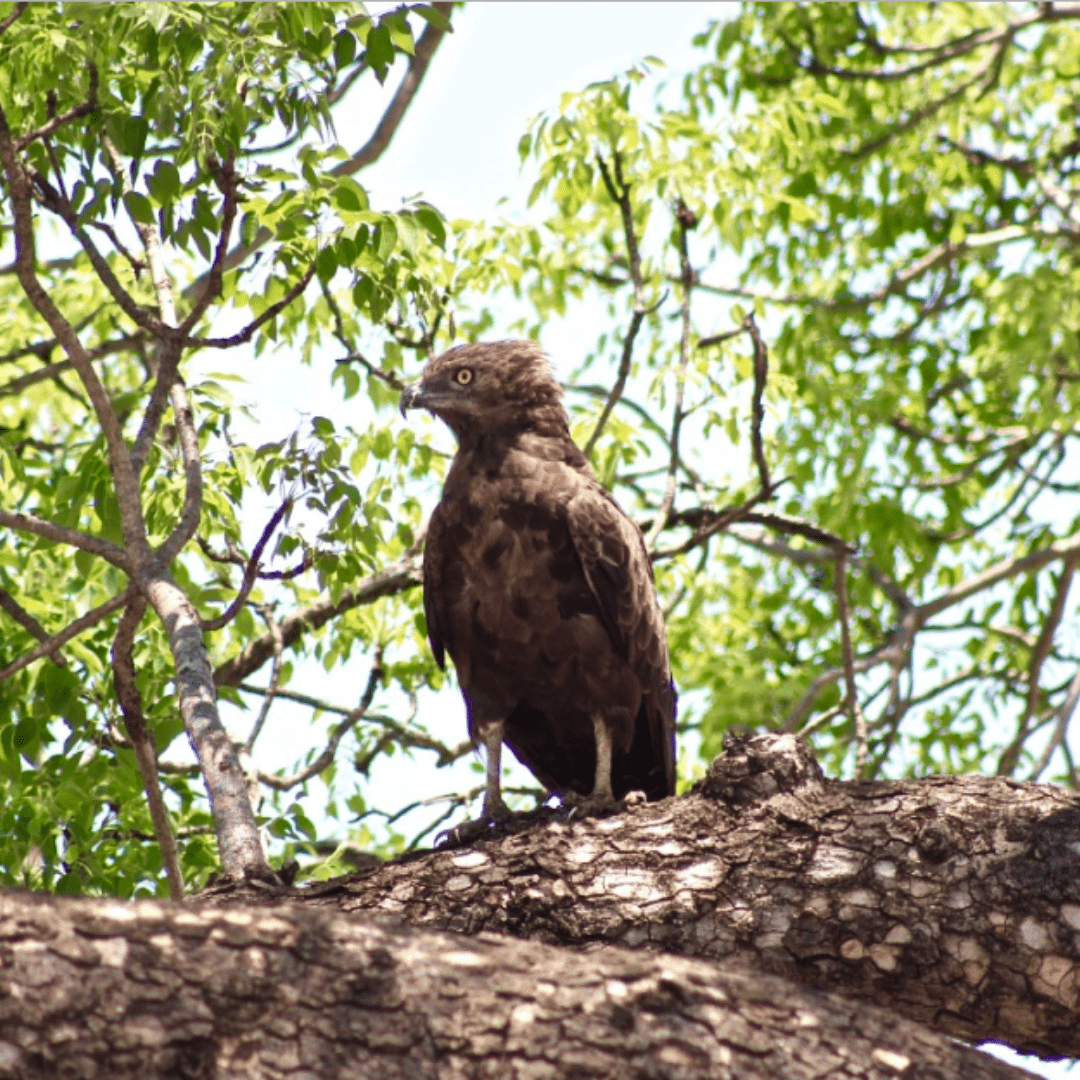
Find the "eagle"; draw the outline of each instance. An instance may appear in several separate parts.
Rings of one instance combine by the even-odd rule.
[[[500,788],[500,758],[504,743],[545,787],[585,813],[603,812],[634,790],[655,801],[675,793],[675,699],[663,618],[642,533],[598,481],[571,435],[561,389],[541,348],[529,340],[462,344],[429,361],[418,380],[403,388],[400,410],[424,408],[447,424],[459,444],[428,527],[423,560],[423,598],[429,644],[441,669],[449,652],[465,700],[470,737],[486,749],[486,786],[482,812],[470,836],[511,818]]]

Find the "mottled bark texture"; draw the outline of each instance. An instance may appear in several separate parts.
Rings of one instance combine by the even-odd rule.
[[[793,736],[762,735],[731,743],[693,795],[648,805],[605,819],[553,824],[465,850],[440,852],[313,888],[310,901],[349,913],[374,912],[416,925],[474,934],[486,930],[568,946],[602,941],[642,946],[755,967],[884,1006],[965,1041],[998,1040],[1041,1056],[1080,1056],[1080,797],[1060,788],[975,776],[898,782],[844,783],[824,780],[805,746]]]
[[[804,1078],[1016,1078],[1029,1075],[872,1006],[798,988],[780,979],[711,962],[608,947],[586,952],[486,935],[476,938],[364,922],[335,912],[294,906],[229,910],[69,899],[10,893],[0,896],[0,1077],[111,1080],[171,1078],[408,1078],[680,1077],[800,1080]]]

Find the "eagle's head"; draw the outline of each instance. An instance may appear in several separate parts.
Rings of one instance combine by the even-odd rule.
[[[400,401],[402,415],[410,408],[425,408],[448,424],[460,442],[468,440],[470,435],[487,431],[530,427],[540,422],[555,422],[565,429],[566,415],[561,405],[561,388],[555,379],[547,358],[536,343],[522,339],[498,342],[467,344],[455,347],[428,362],[419,379],[404,388]]]

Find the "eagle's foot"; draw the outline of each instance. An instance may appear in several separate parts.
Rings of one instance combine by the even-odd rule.
[[[606,817],[618,812],[623,809],[623,803],[613,797],[610,793],[598,794],[594,793],[587,796],[581,795],[575,792],[568,792],[561,796],[563,805],[569,809],[571,820],[578,820],[589,817]]]
[[[438,848],[457,848],[469,846],[482,839],[492,839],[504,835],[514,815],[501,800],[491,806],[485,799],[485,805],[480,817],[445,830],[436,835],[433,847]]]

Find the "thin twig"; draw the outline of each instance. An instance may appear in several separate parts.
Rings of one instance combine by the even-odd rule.
[[[247,599],[259,575],[260,561],[266,546],[282,520],[293,506],[293,499],[289,496],[275,512],[261,534],[246,565],[241,587],[237,595],[224,612],[212,619],[203,620],[202,624],[204,631],[216,631],[227,625],[238,613]],[[243,566],[243,560],[239,553],[230,552],[229,559],[219,558],[212,553],[205,541],[201,548],[217,561],[239,562]]]
[[[624,337],[622,353],[616,379],[595,426],[583,449],[584,455],[589,458],[625,388],[631,366],[635,340],[646,315],[658,308],[665,298],[666,294],[652,306],[645,306],[640,255],[634,224],[629,185],[624,182],[620,155],[616,149],[613,153],[614,180],[603,157],[597,153],[598,167],[609,195],[619,208],[627,247],[630,277],[633,289],[633,305],[630,324]]]
[[[271,706],[278,691],[282,669],[282,659],[283,647],[280,626],[274,615],[272,604],[258,605],[257,609],[265,622],[273,640],[273,653],[270,679],[257,717],[243,746],[243,751],[250,755],[265,723]]]
[[[665,490],[655,521],[646,538],[646,549],[652,550],[659,535],[666,526],[674,504],[681,428],[684,417],[684,401],[686,373],[691,353],[691,304],[695,275],[688,254],[688,232],[697,226],[697,218],[680,199],[677,205],[675,215],[678,228],[677,241],[680,262],[682,293],[680,316],[681,325],[679,362],[676,371],[675,398],[671,431],[668,441],[670,451]]]
[[[235,153],[230,153],[229,157],[219,165],[211,161],[208,166],[223,195],[221,224],[216,249],[210,269],[204,277],[205,285],[180,327],[184,334],[189,333],[214,299],[221,294],[225,262],[239,201],[238,179],[235,170]]]
[[[1077,703],[1080,698],[1080,671],[1078,671],[1069,686],[1065,699],[1056,712],[1057,716],[1054,730],[1047,745],[1032,767],[1030,777],[1033,781],[1039,779],[1048,766],[1055,750],[1059,747],[1068,756],[1066,737],[1069,725],[1075,711]],[[1071,773],[1073,773],[1071,760],[1067,757]],[[1075,787],[1075,775],[1073,781]]]
[[[84,631],[96,625],[109,615],[126,605],[135,592],[135,586],[129,586],[126,590],[78,618],[62,631],[53,635],[34,649],[15,660],[0,670],[0,683],[38,659],[49,654]]]
[[[997,775],[1002,776],[1011,775],[1017,766],[1024,742],[1029,734],[1030,725],[1037,715],[1040,693],[1040,676],[1042,667],[1052,648],[1054,637],[1060,623],[1077,566],[1080,561],[1080,555],[1072,555],[1064,560],[1050,610],[1031,651],[1027,679],[1027,693],[1024,712],[1018,723],[1016,736],[1002,754],[998,764]]]
[[[303,292],[315,274],[315,263],[313,262],[300,278],[281,299],[270,306],[240,331],[235,334],[222,338],[209,338],[188,336],[183,339],[183,343],[186,347],[199,348],[229,349],[249,341],[259,329],[296,300]]]
[[[18,623],[40,642],[48,642],[50,638],[49,634],[35,618],[26,611],[18,603],[6,590],[0,587],[0,608]],[[56,646],[49,654],[50,658],[57,666],[67,668],[67,660]]]
[[[375,601],[383,597],[393,595],[420,584],[419,558],[423,540],[423,534],[402,557],[360,582],[336,600],[325,598],[281,620],[282,639],[286,649],[297,643],[304,633],[316,630],[344,612]],[[268,633],[248,643],[241,653],[219,666],[213,674],[217,686],[235,686],[242,682],[244,678],[261,667],[273,653],[273,643]]]
[[[865,717],[858,699],[850,627],[850,612],[847,585],[847,551],[839,549],[836,558],[836,587],[841,633],[846,690],[846,709],[851,717],[855,731],[856,745],[856,759],[855,772],[856,778],[863,778],[868,756],[868,737]]]

